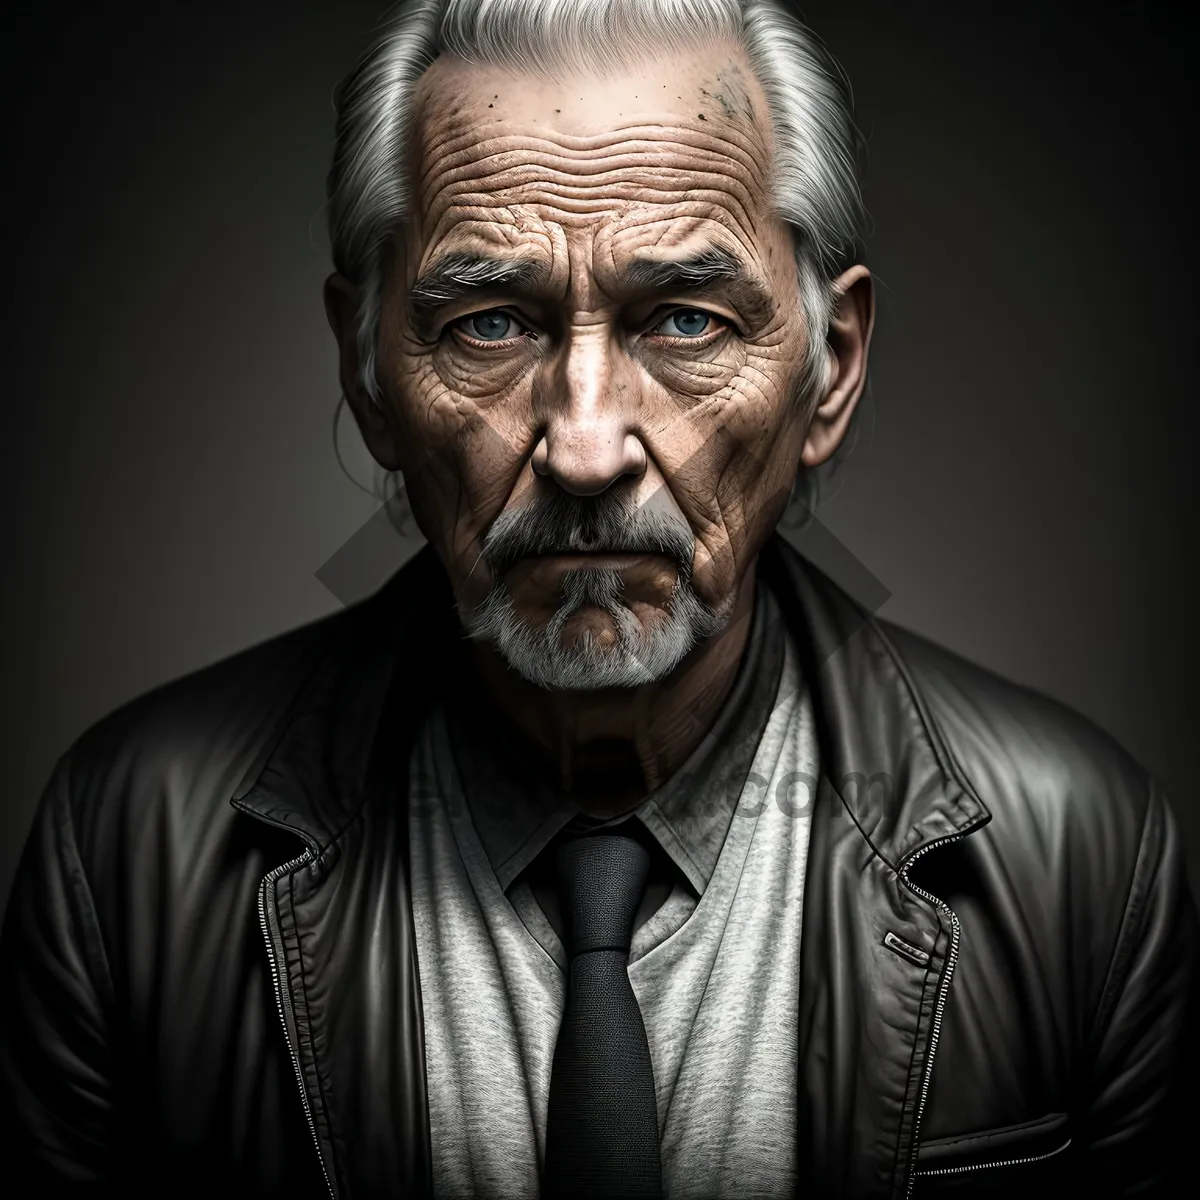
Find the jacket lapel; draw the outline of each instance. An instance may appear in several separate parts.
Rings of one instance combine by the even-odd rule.
[[[883,629],[830,581],[777,538],[763,553],[760,572],[781,603],[812,691],[820,746],[821,778],[812,818],[802,921],[800,1021],[800,1162],[810,1188],[819,1195],[897,1197],[908,1195],[918,1122],[936,1041],[936,1024],[953,970],[954,918],[944,906],[910,887],[902,871],[917,855],[982,826],[990,816],[964,779],[959,778]]]
[[[870,847],[845,812],[827,777],[823,777],[813,818],[802,916],[800,1008],[799,1153],[802,1171],[816,1195],[887,1197],[904,1196],[916,1115],[938,991],[946,966],[950,935],[937,909],[909,893],[893,869]]]
[[[430,1194],[431,1174],[419,982],[407,878],[407,828],[403,795],[409,746],[444,639],[455,636],[452,598],[428,547],[371,599],[331,619],[331,634],[273,747],[250,772],[232,803],[251,815],[298,834],[297,857],[267,877],[261,894],[264,936],[276,969],[278,1010],[292,1050],[314,1140],[333,1196],[350,1198],[350,1162],[357,1196],[386,1187],[401,1194]],[[906,1196],[936,1027],[953,966],[954,920],[948,909],[907,884],[902,871],[919,853],[980,827],[990,816],[951,762],[882,627],[778,537],[762,553],[759,571],[775,593],[801,657],[816,712],[822,776],[814,809],[802,916],[799,1151],[802,1173],[815,1194],[878,1197]]]
[[[452,630],[452,602],[431,551],[425,550],[373,597],[334,617],[313,655],[315,663],[270,752],[249,773],[231,803],[249,815],[297,834],[297,857],[266,875],[260,895],[260,914],[275,987],[278,1015],[296,1067],[297,1085],[329,1193],[338,1200],[379,1194],[428,1195],[431,1190],[428,1114],[418,970],[408,882],[407,824],[403,790],[409,743],[425,703],[424,685],[435,675],[440,637]]]

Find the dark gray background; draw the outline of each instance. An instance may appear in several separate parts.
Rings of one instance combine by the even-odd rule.
[[[1184,5],[1073,9],[1032,0],[1002,5],[847,3],[810,3],[804,12],[849,70],[872,153],[865,187],[875,226],[868,258],[881,283],[871,408],[820,518],[892,594],[882,613],[1078,707],[1116,735],[1170,787],[1196,867],[1200,832],[1193,764],[1197,712],[1190,561],[1196,538],[1192,100]],[[315,575],[378,507],[342,476],[331,448],[336,362],[319,295],[328,262],[321,204],[332,131],[331,89],[381,10],[377,3],[275,0],[254,4],[8,5],[4,14],[7,431],[1,475],[10,530],[5,573],[0,898],[52,761],[86,725],[139,691],[323,613],[340,603]],[[344,430],[349,466],[369,484],[369,463]]]

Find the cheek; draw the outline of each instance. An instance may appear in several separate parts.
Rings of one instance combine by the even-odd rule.
[[[663,431],[664,471],[674,497],[697,535],[695,580],[698,591],[710,604],[720,600],[737,582],[748,561],[768,538],[788,500],[798,465],[802,438],[802,422],[789,397],[790,374],[778,356],[756,354],[751,348],[736,376],[711,397],[682,414]]]
[[[447,391],[482,411],[495,407],[509,408],[511,397],[524,388],[537,362],[533,343],[523,338],[514,350],[498,352],[477,350],[458,342],[449,334],[429,354],[429,368]]]
[[[790,398],[790,373],[776,357],[750,352],[746,352],[740,370],[709,397],[684,412],[669,425],[662,440],[668,451],[673,485],[679,488],[702,521],[724,528],[729,526],[731,517],[786,478],[789,491],[800,450],[800,415]]]
[[[649,347],[640,354],[641,366],[663,393],[671,398],[675,407],[698,410],[737,386],[746,369],[749,354],[747,345],[731,337],[719,339],[700,352],[681,356]]]
[[[652,380],[645,403],[646,423],[655,454],[670,479],[688,492],[698,511],[715,520],[718,483],[726,477],[730,462],[738,462],[738,479],[748,486],[771,467],[772,460],[789,449],[780,439],[790,415],[787,398],[790,375],[779,353],[732,340],[726,345],[715,344],[710,353],[671,358],[670,354],[644,355],[642,365]]]
[[[483,533],[520,486],[532,427],[527,389],[505,389],[474,383],[441,368],[436,356],[425,356],[399,364],[390,378],[388,401],[397,424],[399,461],[418,522],[457,586],[469,576],[478,559]]]

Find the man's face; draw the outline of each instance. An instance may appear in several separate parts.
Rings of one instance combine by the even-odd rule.
[[[553,82],[442,58],[420,80],[412,166],[416,196],[383,294],[377,366],[384,407],[371,447],[385,465],[402,470],[417,518],[448,572],[465,618],[531,679],[529,657],[556,660],[535,682],[570,687],[636,683],[670,670],[692,642],[719,629],[733,607],[743,576],[786,505],[808,424],[794,385],[809,348],[789,231],[771,209],[769,123],[762,92],[740,50],[712,45],[602,79],[570,77]]]

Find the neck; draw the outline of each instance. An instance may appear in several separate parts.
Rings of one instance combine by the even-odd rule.
[[[731,688],[748,641],[755,596],[755,570],[752,562],[744,575],[730,621],[722,631],[696,647],[668,677],[633,689],[607,689],[591,692],[550,692],[526,682],[508,667],[490,644],[472,643],[472,651],[487,698],[512,721],[557,773],[560,785],[571,793],[584,811],[604,818],[630,810],[646,795],[658,789],[682,765],[711,729]]]

